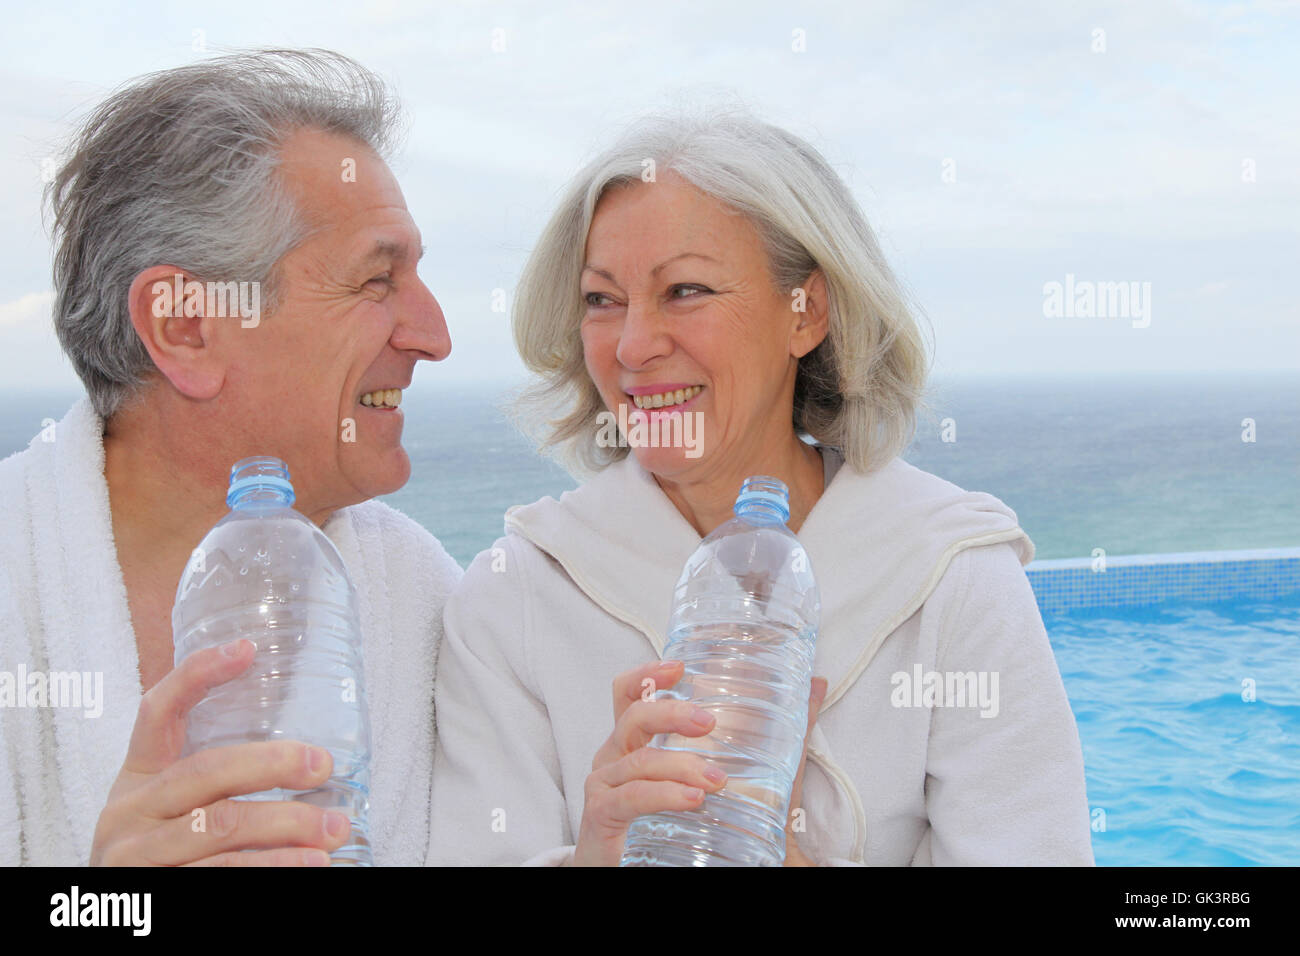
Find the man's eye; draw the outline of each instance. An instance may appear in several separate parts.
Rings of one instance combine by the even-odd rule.
[[[393,281],[389,275],[386,274],[369,279],[366,284],[367,285],[379,284],[386,288],[390,289],[394,287]]]

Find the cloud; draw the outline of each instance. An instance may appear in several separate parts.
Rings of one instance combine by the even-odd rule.
[[[31,293],[11,302],[0,304],[0,325],[4,327],[39,323],[49,323],[54,299],[54,291]]]
[[[61,350],[50,319],[54,292],[28,293],[17,299],[0,305],[0,340],[5,345],[0,350],[0,379],[6,386],[48,389],[79,388],[80,383],[69,361]]]

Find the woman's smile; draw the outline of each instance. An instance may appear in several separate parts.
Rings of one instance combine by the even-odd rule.
[[[696,397],[705,389],[703,385],[668,384],[670,385],[654,385],[627,389],[625,393],[632,398],[636,408],[649,411],[666,410],[679,411],[692,404]]]

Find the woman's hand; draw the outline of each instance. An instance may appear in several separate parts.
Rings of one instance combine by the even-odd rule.
[[[329,865],[328,853],[343,845],[351,827],[346,815],[294,801],[245,801],[228,798],[270,789],[311,790],[329,779],[333,762],[327,750],[292,741],[256,742],[202,750],[180,760],[185,740],[187,714],[212,689],[244,672],[255,657],[255,644],[244,639],[190,655],[142,697],[127,756],[96,826],[90,860],[92,865],[122,866],[191,864],[229,866]]]
[[[794,814],[800,808],[802,796],[802,788],[807,755],[808,740],[814,727],[828,688],[827,679],[820,677],[814,677],[811,683],[808,722],[804,742],[804,747],[797,775],[792,790],[789,816],[786,829],[786,844],[787,854],[784,862],[784,866],[815,866],[818,865],[802,853],[798,843],[797,835],[792,829]]]
[[[618,675],[613,682],[615,729],[593,759],[593,771],[586,781],[584,809],[573,864],[580,866],[617,866],[622,858],[628,825],[639,816],[656,812],[692,810],[702,804],[706,793],[722,789],[727,775],[700,755],[648,747],[649,741],[658,733],[674,733],[689,737],[705,736],[714,728],[715,717],[687,701],[653,700],[654,691],[675,685],[685,672],[681,661],[654,662]]]

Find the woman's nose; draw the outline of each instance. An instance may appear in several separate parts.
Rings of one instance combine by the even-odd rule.
[[[617,357],[620,363],[626,368],[640,368],[654,360],[665,356],[672,351],[672,339],[662,312],[651,304],[630,302],[626,311],[620,333]]]

